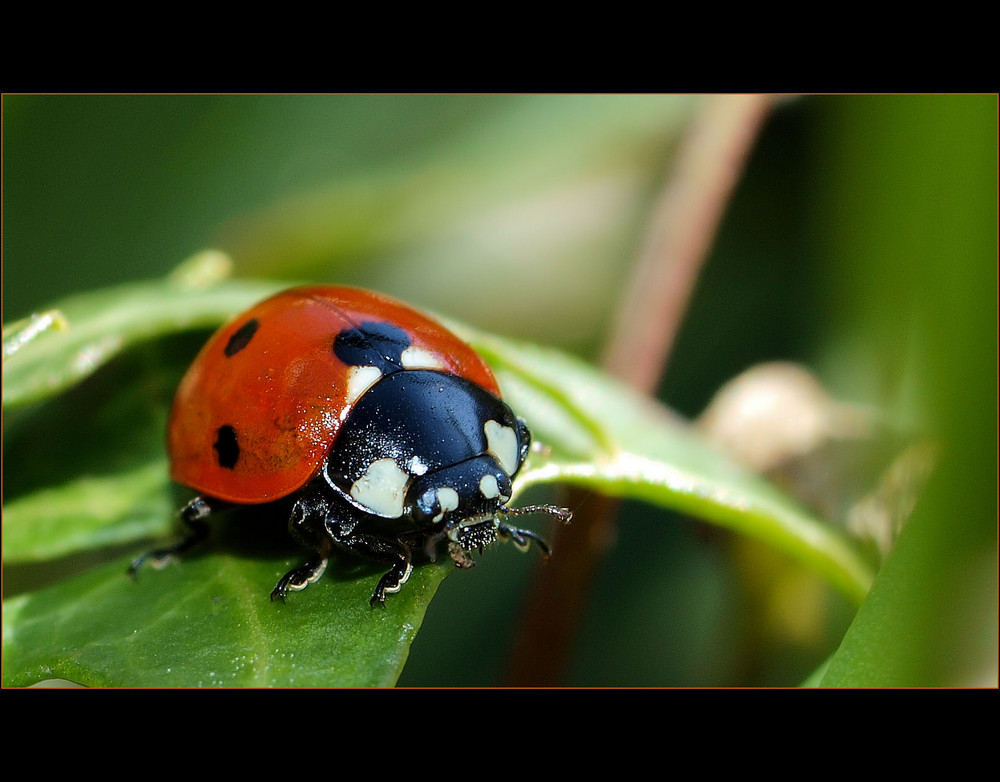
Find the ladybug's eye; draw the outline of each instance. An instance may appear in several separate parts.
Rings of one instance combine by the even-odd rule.
[[[454,489],[445,487],[426,490],[414,504],[413,515],[414,520],[419,522],[438,521],[442,520],[445,513],[457,509],[459,504],[459,495]]]
[[[408,492],[410,516],[419,527],[443,521],[451,523],[457,518],[482,520],[494,518],[509,499],[511,491],[511,480],[492,456],[480,456],[417,478],[411,484]]]

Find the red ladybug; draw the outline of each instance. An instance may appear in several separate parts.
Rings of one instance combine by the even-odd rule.
[[[533,541],[548,555],[548,545],[531,531],[507,525],[507,516],[541,511],[568,522],[570,511],[546,505],[509,509],[512,479],[522,466],[531,441],[527,427],[502,400],[493,373],[474,350],[434,320],[387,296],[352,288],[317,286],[287,290],[261,302],[220,329],[204,347],[180,383],[170,418],[168,436],[172,478],[200,493],[180,513],[191,534],[177,545],[147,555],[161,560],[188,548],[207,534],[205,520],[210,514],[233,506],[292,501],[289,533],[313,552],[304,564],[281,577],[270,596],[282,600],[289,589],[302,589],[321,576],[334,547],[391,564],[369,602],[384,603],[386,593],[397,592],[410,575],[415,551],[433,552],[444,541],[457,567],[471,567],[470,553],[499,539],[512,540],[523,550]],[[145,556],[132,562],[133,573]]]

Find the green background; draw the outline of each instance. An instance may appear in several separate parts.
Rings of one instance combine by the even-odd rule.
[[[996,682],[996,530],[997,100],[987,96],[819,96],[785,100],[771,114],[724,219],[658,395],[684,416],[696,417],[723,382],[760,360],[789,359],[809,365],[838,398],[878,406],[895,424],[943,443],[941,466],[861,612],[809,583],[792,587],[792,618],[779,621],[767,596],[782,570],[729,536],[637,501],[622,507],[617,540],[597,577],[565,683],[609,686],[798,684],[839,647],[824,684],[973,685]],[[377,288],[490,332],[555,346],[593,361],[600,348],[648,213],[678,139],[699,99],[694,96],[3,96],[3,317],[5,324],[72,293],[166,275],[190,254],[211,246],[231,255],[239,277],[336,282]],[[488,554],[480,567],[444,580],[415,641],[400,684],[478,685],[501,682],[516,620],[536,562],[504,547]],[[8,465],[25,458],[4,445],[5,502],[32,482],[8,483]],[[907,640],[887,648],[884,635]]]

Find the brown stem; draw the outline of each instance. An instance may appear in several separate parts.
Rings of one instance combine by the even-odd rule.
[[[650,216],[646,238],[638,256],[604,352],[603,365],[613,376],[646,393],[653,393],[664,370],[689,301],[730,196],[773,99],[762,95],[706,96],[683,139],[671,171]],[[574,489],[567,503],[575,512],[572,524],[558,528],[554,542],[555,555],[541,571],[534,587],[512,657],[507,683],[512,686],[550,686],[560,682],[581,619],[594,573],[613,540],[617,500]]]

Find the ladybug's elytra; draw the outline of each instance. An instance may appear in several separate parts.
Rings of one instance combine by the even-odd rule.
[[[508,516],[542,511],[568,522],[570,511],[547,505],[510,509],[511,482],[522,466],[530,446],[530,431],[503,400],[491,370],[474,350],[434,320],[389,297],[358,289],[317,285],[287,290],[263,301],[222,327],[202,349],[180,384],[170,418],[168,436],[172,479],[200,493],[180,513],[191,533],[180,544],[148,554],[159,561],[184,550],[207,534],[206,517],[229,507],[293,500],[288,530],[313,553],[304,564],[281,577],[271,594],[272,600],[319,579],[334,547],[392,564],[379,581],[370,604],[381,603],[407,581],[416,551],[432,552],[444,541],[457,567],[471,567],[470,552],[500,539],[513,541],[524,550],[532,540],[548,555],[548,545],[531,531],[507,525]],[[133,573],[146,556],[132,562]]]

